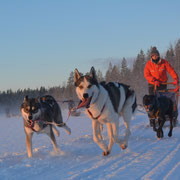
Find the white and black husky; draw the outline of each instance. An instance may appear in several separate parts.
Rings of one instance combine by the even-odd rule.
[[[88,74],[84,75],[80,74],[76,68],[75,70],[75,75],[74,79],[76,88],[76,92],[80,100],[81,100],[78,108],[82,107],[86,107],[87,113],[92,120],[93,134],[93,139],[99,146],[103,151],[104,156],[108,155],[111,151],[113,144],[116,143],[123,149],[127,148],[129,136],[131,132],[130,131],[130,121],[135,111],[137,106],[136,101],[136,96],[134,91],[127,85],[114,82],[104,83],[106,82],[99,83],[97,81],[94,67],[93,66]],[[109,145],[107,146],[104,142],[101,135],[101,125],[106,123],[109,137]],[[124,138],[122,141],[119,137],[119,117],[122,115],[126,129]]]
[[[55,152],[60,152],[53,132],[54,131],[57,136],[59,136],[59,132],[56,128],[56,126],[64,128],[68,134],[72,134],[70,129],[63,121],[60,108],[56,101],[55,100],[52,96],[47,95],[39,98],[28,98],[28,96],[25,97],[23,102],[21,106],[21,111],[24,122],[24,128],[26,136],[26,140],[28,157],[32,157],[32,137],[34,132],[41,133],[46,133],[50,138],[52,142]]]

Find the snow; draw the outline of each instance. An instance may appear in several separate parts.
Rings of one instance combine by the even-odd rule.
[[[33,139],[33,157],[29,159],[26,152],[25,136],[23,126],[23,122],[21,117],[14,117],[8,118],[4,116],[0,116],[1,129],[0,132],[0,180],[7,180],[18,179],[22,180],[37,179],[49,180],[66,179],[72,180],[81,179],[131,179],[141,179],[145,180],[150,179],[167,179],[172,180],[180,179],[180,126],[173,128],[173,135],[170,139],[167,135],[170,127],[164,127],[164,138],[160,140],[156,138],[156,134],[149,125],[147,115],[138,112],[135,117],[131,122],[131,135],[128,148],[125,150],[121,150],[119,146],[115,144],[110,155],[105,157],[102,154],[102,150],[93,142],[91,121],[84,112],[78,117],[72,117],[67,121],[67,125],[71,128],[73,134],[69,135],[61,128],[58,128],[60,132],[61,136],[56,138],[62,152],[57,155],[54,151],[49,138],[44,134],[34,134]],[[123,136],[124,130],[124,126],[122,121],[120,118],[120,136]],[[103,136],[108,143],[106,127],[103,131]],[[66,121],[68,114],[64,109],[63,114],[64,121]]]

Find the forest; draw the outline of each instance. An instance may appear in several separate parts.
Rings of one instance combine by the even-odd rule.
[[[104,75],[100,69],[96,69],[96,74],[99,82],[104,81],[108,82],[113,81],[127,84],[131,86],[135,91],[137,95],[137,102],[141,105],[142,98],[147,92],[147,82],[144,76],[144,68],[146,63],[150,58],[150,54],[152,47],[151,47],[145,52],[141,49],[133,61],[133,66],[130,68],[128,62],[124,56],[119,63],[115,64],[109,62],[108,68]],[[20,105],[23,101],[24,97],[27,95],[31,97],[37,97],[48,94],[54,96],[57,101],[61,103],[65,100],[71,99],[78,103],[78,99],[75,92],[74,79],[74,73],[75,72],[71,71],[68,78],[66,82],[63,86],[50,87],[50,88],[41,87],[36,89],[18,89],[16,92],[10,89],[6,91],[0,91],[0,112],[8,115],[15,114],[19,114]],[[169,61],[174,68],[180,78],[180,38],[174,45],[170,44],[168,49],[164,53],[160,53],[161,57]],[[169,77],[169,82],[171,79]]]

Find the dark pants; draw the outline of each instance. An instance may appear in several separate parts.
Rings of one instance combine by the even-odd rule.
[[[150,84],[148,84],[149,91],[149,95],[154,95],[154,85]],[[163,90],[167,89],[167,85],[159,85],[161,86],[157,86],[157,90]]]

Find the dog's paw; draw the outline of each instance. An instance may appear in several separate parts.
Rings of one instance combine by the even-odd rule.
[[[70,134],[71,136],[71,129],[66,125],[64,126],[63,127],[69,136]]]
[[[68,135],[71,135],[71,130],[70,127],[67,131]]]
[[[161,131],[157,130],[157,137],[160,138],[160,132]]]
[[[157,132],[157,137],[159,138],[163,138],[164,137],[164,133],[163,133],[162,129],[158,129]]]
[[[162,130],[161,137],[162,139],[164,136],[164,134]]]
[[[31,154],[28,154],[28,158],[30,158],[31,160],[32,156],[32,152]]]
[[[172,132],[169,132],[168,135],[170,138],[172,136]]]
[[[121,144],[121,149],[124,150],[128,147],[127,146],[126,144]]]
[[[54,150],[56,151],[51,151],[50,154],[52,156],[64,156],[66,153],[58,148],[59,149]]]
[[[101,153],[104,155],[102,156],[106,156],[110,154],[110,152],[108,151],[106,152]]]

